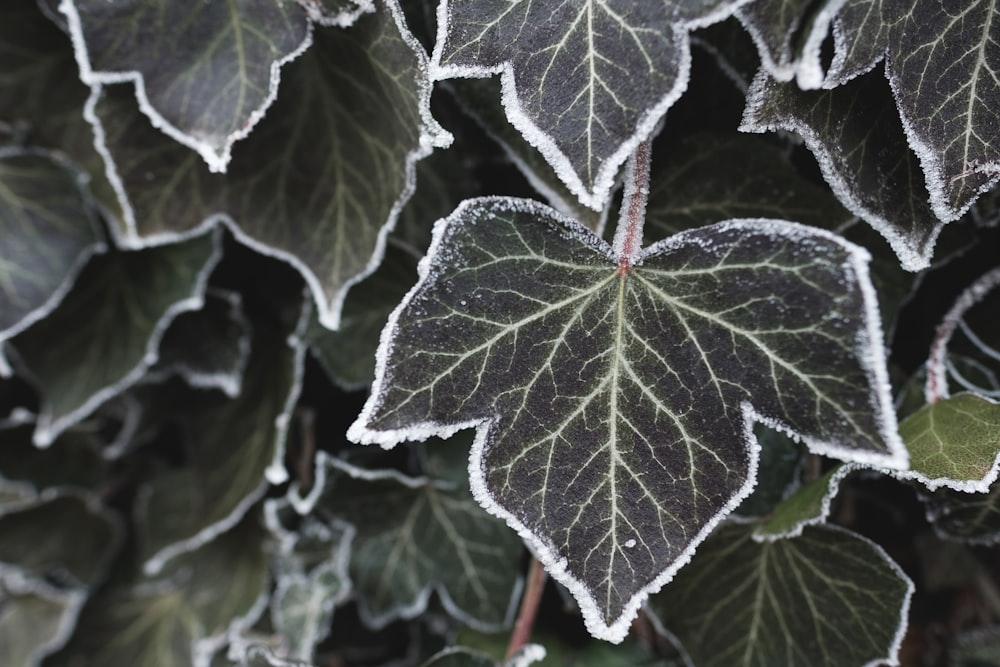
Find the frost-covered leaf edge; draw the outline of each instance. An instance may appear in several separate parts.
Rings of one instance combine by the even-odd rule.
[[[90,84],[91,93],[84,107],[83,116],[91,124],[94,134],[94,147],[104,162],[106,176],[114,191],[123,212],[124,234],[115,226],[111,225],[118,247],[138,249],[170,241],[182,240],[201,233],[216,225],[224,224],[241,243],[261,254],[278,259],[292,266],[304,279],[312,296],[320,323],[332,330],[338,330],[344,300],[351,287],[373,273],[383,260],[388,235],[393,229],[404,206],[416,189],[416,163],[437,148],[445,148],[453,142],[453,135],[440,126],[431,114],[430,104],[433,82],[430,76],[428,57],[421,44],[408,28],[398,0],[379,0],[390,13],[404,43],[413,51],[421,75],[415,81],[419,94],[421,123],[418,148],[408,154],[405,161],[406,184],[393,204],[388,217],[378,232],[375,248],[365,268],[345,283],[329,302],[318,279],[311,269],[294,254],[262,243],[243,232],[238,222],[227,213],[212,213],[195,227],[182,233],[161,233],[142,237],[138,234],[134,211],[111,151],[108,148],[103,124],[96,112],[96,107],[101,98],[103,87],[99,81]],[[61,0],[65,3],[73,0]]]
[[[600,213],[609,201],[619,169],[639,144],[651,135],[666,112],[685,93],[690,77],[691,58],[690,45],[690,31],[728,19],[742,5],[753,0],[738,0],[699,19],[672,24],[679,57],[677,80],[673,88],[642,115],[635,130],[601,166],[594,180],[593,189],[589,191],[567,157],[548,134],[536,125],[522,109],[514,80],[513,65],[508,61],[494,67],[466,65],[442,65],[443,50],[450,23],[449,0],[441,0],[437,8],[437,34],[430,61],[430,79],[435,82],[453,78],[483,78],[500,74],[502,91],[501,101],[508,120],[522,135],[527,142],[539,151],[571,193],[576,195],[581,204]]]
[[[445,491],[454,491],[453,485],[426,477],[413,477],[392,469],[371,470],[359,467],[320,450],[315,457],[315,479],[311,491],[303,497],[296,482],[292,484],[286,497],[294,509],[302,516],[309,515],[322,496],[327,482],[327,467],[337,469],[355,479],[370,481],[392,480],[411,489],[417,489],[429,483]],[[397,620],[409,620],[421,615],[427,610],[431,594],[437,592],[439,599],[450,615],[464,624],[486,630],[497,630],[493,625],[483,623],[460,608],[451,597],[446,588],[439,582],[433,581],[426,584],[415,598],[411,606],[400,605],[380,616],[374,614],[362,604],[358,605],[359,614],[366,625],[378,630]],[[517,579],[508,606],[503,625],[509,625],[513,620],[524,583],[524,578],[522,573]],[[352,542],[357,529],[349,523],[341,521],[352,528],[347,541]]]
[[[865,307],[867,354],[860,355],[867,362],[865,370],[878,395],[872,397],[881,410],[883,437],[891,452],[887,458],[843,450],[834,445],[805,438],[758,414],[749,403],[743,402],[740,407],[744,420],[744,433],[750,466],[745,484],[693,540],[673,564],[631,598],[616,621],[609,625],[605,623],[594,597],[582,582],[569,573],[566,559],[558,556],[546,542],[535,535],[490,496],[483,473],[483,454],[490,422],[473,420],[455,424],[423,423],[396,430],[374,431],[366,427],[378,406],[398,319],[422,286],[432,277],[434,264],[448,225],[459,220],[467,208],[490,202],[561,218],[577,228],[580,237],[594,239],[602,247],[607,247],[612,262],[616,262],[608,244],[578,222],[539,202],[508,197],[483,197],[464,201],[452,214],[436,222],[430,247],[418,265],[419,279],[392,313],[382,332],[376,359],[376,372],[371,392],[360,414],[347,432],[347,439],[360,444],[378,444],[387,450],[406,440],[423,441],[434,435],[445,439],[462,429],[475,428],[476,433],[469,459],[469,475],[473,496],[487,512],[504,520],[520,537],[553,577],[570,591],[578,603],[588,630],[594,637],[619,644],[628,633],[633,619],[647,597],[669,582],[680,568],[689,562],[699,544],[706,539],[711,530],[737,507],[755,487],[760,447],[753,433],[753,423],[761,423],[802,441],[814,452],[873,465],[879,463],[904,467],[908,462],[908,453],[897,432],[896,417],[892,402],[876,295],[869,278],[867,263],[870,257],[867,251],[830,232],[785,221],[761,220],[732,220],[717,224],[779,223],[786,229],[802,229],[834,241],[847,250],[858,276]],[[681,233],[639,250],[634,266],[639,267],[644,257],[669,247]]]

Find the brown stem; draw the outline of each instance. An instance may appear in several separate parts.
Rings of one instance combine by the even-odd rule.
[[[537,558],[532,557],[525,589],[523,594],[519,611],[508,646],[505,660],[509,660],[514,654],[527,644],[531,636],[534,623],[543,592],[546,579],[546,572]]]
[[[645,214],[649,193],[649,182],[651,139],[648,138],[639,143],[629,161],[625,176],[625,190],[614,241],[614,249],[619,261],[618,273],[627,273],[631,270],[635,257],[641,248],[643,227],[645,220]]]

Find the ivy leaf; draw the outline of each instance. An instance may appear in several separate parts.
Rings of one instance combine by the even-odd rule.
[[[284,465],[284,445],[290,417],[301,387],[304,349],[300,336],[311,312],[299,301],[286,307],[284,322],[274,326],[260,322],[254,331],[251,350],[240,393],[236,398],[215,397],[193,390],[160,401],[169,404],[179,433],[178,448],[185,465],[155,473],[136,502],[136,523],[140,528],[140,555],[147,573],[156,574],[174,557],[197,548],[234,525],[267,490],[268,482],[281,483],[288,477]]]
[[[852,217],[827,190],[820,188],[803,178],[782,151],[757,137],[742,135],[725,135],[704,132],[681,140],[676,146],[671,146],[660,166],[654,166],[650,181],[650,193],[647,207],[645,232],[648,240],[657,241],[678,232],[729,219],[749,217],[766,217],[792,220],[812,226],[833,230],[849,222]]]
[[[818,452],[899,467],[907,461],[896,431],[882,363],[881,335],[862,251],[827,232],[778,221],[732,221],[680,234],[642,251],[631,270],[622,271],[610,247],[579,224],[533,201],[497,198],[468,201],[438,226],[418,283],[393,315],[382,337],[373,394],[347,436],[355,441],[391,446],[403,440],[449,435],[462,428],[478,427],[470,465],[473,493],[488,510],[502,517],[525,538],[553,576],[575,594],[593,635],[620,642],[644,597],[670,579],[716,523],[748,494],[754,483],[758,447],[750,429],[755,419],[797,434]]]
[[[527,644],[518,651],[507,660],[500,663],[483,653],[463,646],[452,646],[437,652],[421,665],[421,667],[526,667],[544,659],[547,651],[539,644]]]
[[[218,234],[210,232],[185,241],[129,252],[115,252],[93,259],[81,272],[72,288],[54,311],[9,341],[25,372],[41,394],[42,405],[34,438],[37,445],[46,447],[64,430],[87,416],[103,403],[135,383],[156,360],[159,341],[168,324],[181,312],[201,308],[207,278],[220,257]]]
[[[721,20],[732,14],[744,0],[711,0],[695,3],[674,1],[621,7],[597,3],[564,4],[540,2],[505,4],[445,1],[438,6],[438,34],[432,57],[432,78],[439,79],[459,77],[483,77],[502,72],[503,100],[508,119],[545,157],[568,188],[585,205],[599,212],[606,204],[620,166],[639,142],[648,136],[664,113],[681,95],[687,84],[690,64],[689,31]]]
[[[44,657],[62,646],[69,637],[85,599],[83,592],[78,590],[61,590],[39,581],[27,580],[20,576],[9,572],[0,572],[0,660],[3,664],[33,667],[39,664]]]
[[[927,201],[923,175],[917,157],[910,152],[893,100],[881,77],[874,75],[863,77],[832,90],[803,91],[793,84],[776,82],[762,69],[749,89],[741,130],[751,132],[783,130],[798,133],[816,157],[824,178],[842,204],[885,237],[906,269],[916,271],[929,266],[935,242],[944,223],[935,216]]]
[[[83,663],[111,667],[133,667],[137,665],[155,665],[159,667],[189,667],[193,665],[207,665],[212,655],[222,647],[229,633],[251,625],[263,610],[270,581],[267,553],[263,547],[264,533],[252,515],[196,552],[179,558],[157,579],[122,576],[89,601],[80,615],[76,632],[63,650],[48,660],[53,666],[66,667]]]
[[[820,50],[824,40],[828,34],[831,22],[846,0],[823,0],[817,3],[810,0],[756,0],[737,10],[736,14],[756,43],[762,63],[774,79],[781,81],[796,80],[798,87],[805,89],[818,88],[823,83],[824,75]]]
[[[521,542],[499,522],[486,515],[472,497],[466,485],[405,476],[392,470],[367,471],[320,452],[317,458],[317,493],[295,503],[302,514],[316,510],[352,525],[356,531],[351,546],[350,576],[358,599],[361,617],[369,626],[380,629],[395,619],[416,617],[426,609],[432,591],[436,590],[448,613],[467,624],[484,629],[496,629],[509,624],[519,588]]]
[[[994,481],[985,493],[971,493],[945,488],[940,488],[930,493],[921,494],[921,500],[924,504],[928,521],[932,524],[936,533],[942,538],[961,541],[970,544],[994,545],[1000,542],[1000,483]]]
[[[799,487],[795,492],[774,507],[770,515],[759,524],[753,534],[755,540],[772,540],[799,536],[806,526],[821,524],[827,520],[834,499],[839,491],[841,483],[846,476],[859,468],[852,464],[842,464],[830,469],[816,479]]]
[[[791,493],[798,489],[800,476],[804,461],[805,449],[787,435],[758,424],[754,429],[755,437],[761,448],[758,466],[758,476],[757,483],[751,494],[736,508],[735,514],[745,517],[757,517],[769,514]]]
[[[931,207],[941,220],[948,221],[959,218],[979,196],[1000,182],[1000,87],[996,84],[1000,65],[1000,8],[989,0],[975,0],[953,9],[933,0],[917,0],[911,3],[848,1],[835,24],[835,54],[825,87],[837,86],[885,58],[885,68],[908,139],[925,172]]]
[[[906,478],[919,480],[931,490],[944,486],[963,492],[986,492],[997,479],[1000,468],[1000,404],[985,397],[965,392],[926,405],[900,423],[900,433],[910,453],[912,469],[900,474]]]
[[[310,44],[310,22],[302,7],[296,2],[276,3],[265,0],[241,0],[231,4],[205,3],[192,7],[152,0],[126,3],[109,3],[98,0],[65,0],[59,7],[66,16],[78,58],[81,78],[87,85],[133,81],[139,107],[156,128],[200,153],[212,171],[225,171],[234,142],[246,136],[276,98],[281,66],[301,54]],[[186,39],[175,39],[181,32]]]
[[[765,665],[810,666],[870,665],[885,661],[895,665],[906,621],[913,584],[879,546],[858,535],[831,526],[811,527],[794,539],[760,543],[751,539],[753,525],[729,524],[721,527],[709,538],[692,561],[667,588],[650,600],[650,607],[666,632],[676,638],[692,662],[700,667]]]
[[[160,343],[158,359],[147,375],[146,381],[160,381],[171,375],[179,375],[193,387],[219,389],[233,399],[239,394],[244,371],[248,362],[250,348],[251,326],[243,312],[239,293],[210,288],[206,294],[204,306],[199,310],[182,313],[167,328]]]
[[[51,311],[70,287],[76,275],[92,254],[105,250],[99,231],[96,208],[83,186],[85,177],[57,154],[36,149],[0,148],[0,341],[12,337]]]
[[[396,0],[387,0],[375,14],[363,16],[350,30],[316,29],[312,47],[285,71],[280,99],[251,136],[236,146],[226,174],[210,174],[194,156],[148,126],[119,87],[97,88],[87,108],[126,212],[122,234],[125,245],[140,246],[162,237],[172,238],[221,220],[231,225],[240,240],[259,251],[288,262],[303,274],[316,299],[320,321],[332,330],[338,327],[341,303],[349,286],[372,272],[380,261],[388,232],[414,187],[414,162],[430,153],[433,145],[446,145],[450,138],[429,115],[430,86],[425,70],[426,56],[406,29]]]
[[[94,493],[107,478],[109,466],[103,455],[103,443],[91,433],[78,430],[65,431],[48,449],[38,449],[32,442],[33,423],[26,422],[0,429],[3,444],[0,448],[0,480],[15,481],[30,489],[28,496],[33,499],[47,492],[71,490]],[[0,513],[4,512],[4,503],[0,503]]]

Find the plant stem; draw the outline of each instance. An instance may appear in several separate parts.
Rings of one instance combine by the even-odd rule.
[[[505,660],[508,660],[528,642],[531,636],[534,623],[546,581],[546,573],[538,558],[532,557],[528,578],[517,617],[507,650]]]
[[[625,189],[613,246],[619,262],[618,272],[624,274],[630,271],[642,244],[645,214],[649,193],[649,183],[651,139],[647,138],[638,144],[628,163],[625,176]]]
[[[936,331],[927,362],[927,377],[925,387],[925,399],[927,403],[932,403],[949,396],[946,374],[947,345],[965,313],[989,292],[1000,284],[1000,266],[982,275],[961,293],[952,307],[943,318]]]

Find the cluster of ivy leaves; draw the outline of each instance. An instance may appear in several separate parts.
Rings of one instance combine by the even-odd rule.
[[[673,0],[657,3],[328,0],[207,2],[6,0],[0,4],[0,662],[5,665],[410,666],[1000,664],[997,548],[1000,537],[1000,233],[1000,10],[991,2],[828,0]],[[551,573],[529,646],[504,654],[533,557]]]

